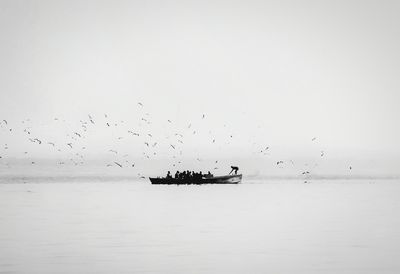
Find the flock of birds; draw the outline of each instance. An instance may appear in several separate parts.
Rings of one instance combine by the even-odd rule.
[[[120,128],[119,132],[121,135],[116,137],[116,141],[122,140],[126,138],[138,138],[138,141],[142,141],[143,150],[141,157],[149,159],[157,156],[158,151],[157,149],[160,145],[160,141],[154,137],[152,133],[145,130],[136,130],[125,127],[125,121],[121,120],[117,121],[112,121],[106,113],[103,118],[96,118],[89,114],[86,119],[80,120],[76,127],[66,133],[64,140],[53,140],[41,138],[32,126],[31,119],[26,119],[20,122],[23,124],[23,133],[28,141],[33,145],[42,146],[46,146],[59,153],[68,153],[69,157],[67,161],[76,166],[85,164],[85,155],[88,145],[82,141],[93,128],[100,126],[104,128]],[[197,130],[192,123],[189,123],[183,132],[175,132],[170,136],[165,136],[163,144],[169,147],[173,152],[172,157],[173,167],[182,163],[183,147],[185,143],[185,136],[197,134]],[[106,163],[106,167],[131,168],[135,168],[136,166],[132,159],[130,161],[130,155],[122,152],[110,147],[107,152],[115,157],[110,162]],[[144,125],[150,125],[152,122],[150,114],[143,111],[145,107],[143,103],[138,102],[138,107],[144,112],[139,122]],[[0,123],[0,134],[3,130],[12,135],[15,131],[7,119],[3,119]],[[4,144],[2,154],[0,150],[0,164],[6,164],[4,155],[9,148],[8,144]],[[265,146],[260,149],[253,152],[262,155],[269,155],[270,146]],[[279,159],[275,166],[282,168],[287,162]],[[311,170],[303,170],[300,175],[308,177],[311,175]],[[214,144],[217,142],[215,137],[210,136],[210,143]],[[53,121],[66,123],[66,121],[56,117]],[[56,162],[61,166],[67,164],[65,160]],[[214,170],[218,169],[218,160],[214,160],[215,165]],[[325,152],[320,150],[320,157],[325,157]],[[168,124],[175,123],[170,119],[165,119]],[[202,114],[200,120],[206,119],[206,115]],[[228,134],[227,139],[233,138],[233,134]],[[313,137],[310,141],[315,142],[318,137]],[[30,151],[24,151],[23,154],[28,155]],[[31,161],[30,165],[35,165],[36,161]],[[293,159],[288,161],[294,166]],[[137,173],[139,177],[145,178],[140,173]],[[202,158],[196,158],[197,161],[201,162]],[[350,165],[349,170],[353,169]]]

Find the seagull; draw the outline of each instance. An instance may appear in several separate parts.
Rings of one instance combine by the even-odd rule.
[[[202,117],[203,120],[205,118],[205,114],[203,114]]]
[[[106,125],[109,127],[110,127],[110,125],[107,121]]]
[[[175,145],[174,147],[171,143],[170,146],[174,149],[175,149]]]
[[[143,106],[144,105],[140,102],[138,102],[138,106],[139,104],[142,108]]]
[[[117,154],[118,152],[114,150],[109,150],[109,152],[113,152],[113,153]]]
[[[113,162],[120,167],[121,169],[122,167],[122,165],[117,162]]]
[[[283,164],[283,161],[279,161],[275,164],[280,165],[278,164]]]
[[[170,123],[172,123],[171,120],[168,119],[167,121]]]
[[[54,148],[55,144],[51,142],[47,142],[47,144],[49,144],[53,146]]]
[[[79,137],[81,137],[81,135],[79,133],[75,132],[73,133]]]
[[[310,172],[308,171],[304,171],[306,172],[302,172],[302,175],[310,174]]]
[[[40,140],[36,138],[33,140],[36,141],[40,144],[42,143],[41,140]]]
[[[149,147],[149,143],[148,142],[144,142],[144,145],[145,143],[147,147]]]
[[[67,143],[68,147],[69,145],[72,150],[72,143]]]
[[[312,141],[315,141],[316,139],[316,137],[314,137],[313,136]]]
[[[324,151],[321,151],[321,155],[319,156],[323,157],[324,155]]]
[[[349,169],[351,170],[352,168],[350,165]]]
[[[132,164],[132,167],[136,166],[134,165],[136,164]]]
[[[213,139],[213,143],[215,143],[215,139]]]
[[[179,140],[177,141],[183,144],[183,141]]]
[[[3,119],[5,120],[3,120],[6,125],[8,124],[7,120]]]
[[[129,130],[128,133],[131,133],[133,135],[139,136],[139,134]]]
[[[151,146],[154,147],[157,145],[157,142],[156,142]]]
[[[88,115],[89,119],[92,124],[96,124],[95,123],[92,118],[91,115]]]
[[[152,135],[150,134],[146,134],[150,137],[152,137]]]

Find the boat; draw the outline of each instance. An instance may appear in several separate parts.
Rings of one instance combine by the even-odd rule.
[[[189,178],[179,179],[168,177],[170,178],[151,177],[149,178],[152,184],[156,184],[179,185],[202,184],[236,184],[240,183],[242,178],[242,174],[234,174],[236,175],[215,176],[211,177],[193,178]]]

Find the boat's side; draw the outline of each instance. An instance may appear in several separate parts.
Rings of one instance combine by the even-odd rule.
[[[239,175],[235,175],[219,176],[209,178],[197,179],[190,178],[188,179],[162,178],[149,178],[152,184],[237,184],[241,182],[242,176],[240,173]]]

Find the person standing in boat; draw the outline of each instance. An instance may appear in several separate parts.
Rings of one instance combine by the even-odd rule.
[[[239,169],[239,168],[235,166],[231,166],[231,170],[232,169],[229,174],[230,175],[233,171],[235,174],[236,175]]]

